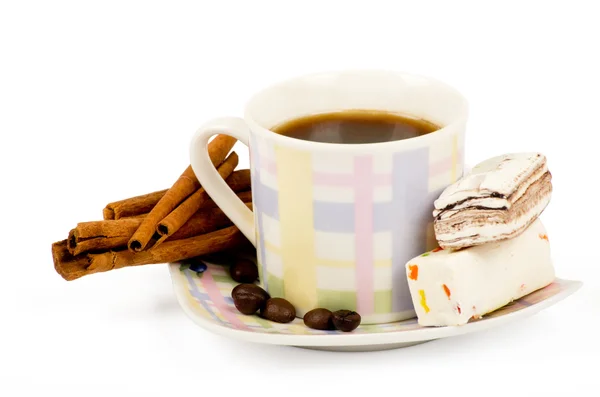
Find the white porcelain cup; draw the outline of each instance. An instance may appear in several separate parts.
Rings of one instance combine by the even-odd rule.
[[[256,94],[247,104],[244,118],[229,117],[212,120],[200,128],[193,137],[190,150],[192,167],[203,187],[257,249],[261,285],[274,297],[284,297],[296,307],[298,317],[317,307],[355,310],[362,316],[363,324],[391,322],[414,317],[415,313],[407,285],[405,265],[408,260],[436,246],[432,224],[433,202],[444,188],[462,176],[463,166],[464,137],[468,108],[466,99],[453,88],[432,78],[390,71],[361,70],[322,73],[303,76],[273,85]],[[309,115],[351,109],[386,111],[427,120],[441,126],[438,131],[410,139],[370,144],[329,144],[296,139],[271,132],[274,127],[292,119]],[[209,160],[206,147],[214,134],[228,134],[250,147],[253,202],[253,211],[249,210],[228,187]]]

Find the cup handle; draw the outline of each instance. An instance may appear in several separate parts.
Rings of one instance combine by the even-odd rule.
[[[202,186],[213,200],[241,231],[250,242],[256,246],[253,213],[234,193],[220,176],[209,158],[207,146],[211,137],[217,134],[224,134],[234,137],[249,147],[249,137],[250,131],[243,119],[235,117],[225,117],[211,120],[198,129],[191,140],[190,149],[190,162],[194,172]]]

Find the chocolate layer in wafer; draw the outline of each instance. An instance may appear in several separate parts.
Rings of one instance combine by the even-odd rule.
[[[549,203],[552,191],[551,174],[548,169],[545,156],[539,153],[516,153],[494,157],[475,166],[472,171],[457,182],[446,189],[435,203],[434,218],[434,227],[437,240],[441,247],[458,249],[516,237],[524,231],[539,216]]]

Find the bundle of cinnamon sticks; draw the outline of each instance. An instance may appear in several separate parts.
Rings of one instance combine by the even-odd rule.
[[[174,262],[228,250],[249,248],[249,242],[216,205],[200,185],[190,165],[169,189],[110,203],[102,211],[104,220],[78,223],[69,233],[67,239],[51,244],[55,270],[66,280],[73,280],[86,275],[130,266]],[[211,160],[221,176],[244,203],[251,208],[251,187],[249,170],[235,170],[238,164],[238,155],[234,152],[230,152],[236,140],[230,136],[218,135],[207,145]]]

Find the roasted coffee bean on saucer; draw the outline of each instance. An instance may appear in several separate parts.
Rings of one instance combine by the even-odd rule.
[[[271,298],[267,300],[265,305],[261,308],[260,315],[265,319],[280,323],[287,323],[293,321],[295,317],[296,313],[294,306],[289,302],[282,298]]]
[[[303,320],[305,325],[310,328],[320,330],[334,330],[335,328],[332,319],[332,313],[330,310],[323,308],[317,308],[310,311],[305,314]]]
[[[258,276],[258,270],[257,266],[253,261],[246,259],[239,258],[230,267],[229,271],[231,276],[234,281],[241,283],[252,283],[257,280]]]
[[[248,315],[255,314],[257,311],[262,309],[270,296],[267,292],[257,285],[251,284],[238,284],[232,291],[232,296],[235,307],[242,313]]]
[[[360,324],[361,320],[361,316],[357,313],[353,311],[347,310],[339,310],[332,313],[332,320],[335,327],[339,330],[344,332],[348,332],[352,331],[357,328]]]

